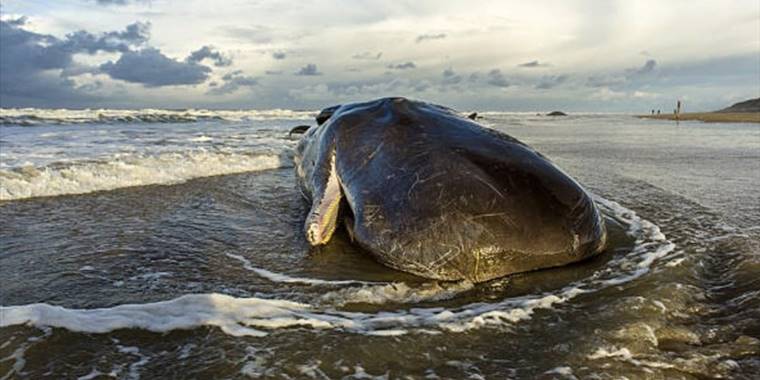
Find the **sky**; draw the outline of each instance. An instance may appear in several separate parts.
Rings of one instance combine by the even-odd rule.
[[[501,111],[537,111],[646,112],[654,108],[670,113],[679,98],[687,111],[716,110],[745,99],[760,97],[760,1],[637,1],[577,1],[441,1],[339,0],[324,1],[90,0],[50,1],[33,0],[0,0],[0,107],[137,108],[313,109],[388,96],[401,96],[434,102],[462,110]]]

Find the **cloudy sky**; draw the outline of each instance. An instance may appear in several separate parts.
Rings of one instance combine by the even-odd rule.
[[[575,111],[639,111],[658,108],[671,111],[676,99],[682,99],[687,110],[713,110],[740,100],[760,96],[760,1],[731,1],[444,1],[335,0],[331,1],[83,0],[57,1],[25,0],[0,0],[0,107],[56,107],[285,108],[312,109],[339,103],[388,96],[404,96],[433,101],[460,109],[528,111],[559,109]]]

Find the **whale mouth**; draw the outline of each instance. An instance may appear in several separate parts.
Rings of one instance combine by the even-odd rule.
[[[343,195],[335,164],[335,152],[333,151],[330,159],[329,172],[324,190],[320,197],[315,197],[312,208],[309,213],[306,220],[306,236],[311,246],[323,245],[329,241],[336,229],[339,213],[339,208]]]

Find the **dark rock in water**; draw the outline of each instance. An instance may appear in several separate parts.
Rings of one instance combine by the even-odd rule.
[[[739,113],[750,112],[748,113],[760,112],[760,98],[752,99],[736,103],[731,106],[715,112],[722,113]]]
[[[295,127],[294,127],[290,130],[288,135],[290,136],[295,133],[296,134],[302,134],[306,132],[311,126],[307,125],[300,125]]]
[[[474,120],[478,119],[478,115],[477,112],[472,112],[472,113],[468,115],[468,118],[472,120]]]
[[[567,114],[561,111],[553,111],[549,113],[548,112],[547,116],[567,116]]]

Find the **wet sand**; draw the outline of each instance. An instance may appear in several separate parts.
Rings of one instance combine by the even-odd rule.
[[[702,113],[683,113],[679,115],[678,120],[685,121],[721,122],[725,122],[734,123],[739,122],[760,123],[760,112],[736,112],[732,113],[726,112],[706,112]],[[659,115],[638,115],[639,118],[666,120],[676,120],[676,116],[673,114],[661,114]]]

